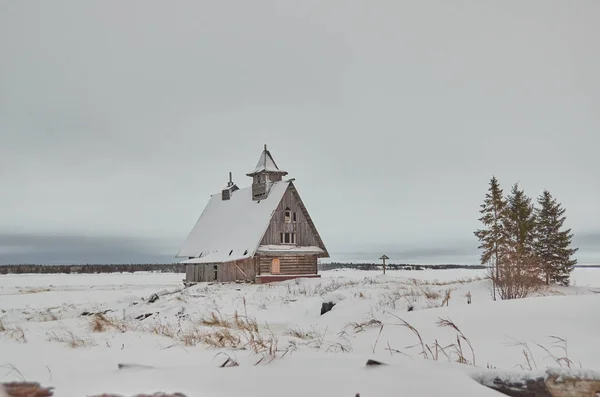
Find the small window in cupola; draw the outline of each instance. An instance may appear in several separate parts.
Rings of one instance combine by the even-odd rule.
[[[292,219],[292,213],[290,209],[288,208],[286,208],[284,212],[284,222],[287,223],[291,223]]]

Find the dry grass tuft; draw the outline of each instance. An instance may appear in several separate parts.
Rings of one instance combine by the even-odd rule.
[[[475,361],[475,357],[474,350],[469,339],[465,336],[458,326],[449,319],[442,319],[440,318],[437,324],[440,327],[448,327],[455,330],[457,334],[456,338],[457,340],[456,344],[450,345],[454,348],[455,352],[458,356],[457,362],[465,364],[469,364],[476,365]],[[470,347],[471,353],[472,361],[468,361],[463,353],[462,344],[462,340]]]
[[[416,328],[404,320],[392,314],[395,317],[400,320],[400,324],[395,324],[409,329],[418,338],[418,343],[406,348],[412,348],[420,345],[421,351],[419,354],[425,359],[437,361],[442,357],[446,357],[447,361],[452,361],[464,364],[475,365],[475,353],[470,341],[463,333],[458,326],[449,319],[440,319],[437,323],[437,327],[447,327],[456,331],[456,342],[445,346],[441,345],[436,338],[433,344],[429,344],[425,343],[422,337]],[[463,346],[466,342],[471,352],[471,360],[467,359],[464,353]],[[395,352],[393,351],[402,353],[398,350],[393,350],[388,346],[390,353]]]
[[[115,330],[121,332],[127,331],[130,327],[125,321],[114,318],[107,317],[107,316],[101,313],[97,313],[90,317],[89,318],[89,327],[90,331],[97,333],[105,332],[109,330]]]
[[[393,314],[391,315],[395,317],[400,321],[400,324],[395,324],[409,329],[412,333],[416,335],[419,341],[419,344],[412,346],[409,347],[409,348],[420,345],[421,347],[421,352],[420,354],[426,359],[428,359],[427,349],[423,340],[423,339],[417,329],[407,322],[399,317]]]
[[[230,320],[227,319],[219,313],[213,312],[209,315],[211,316],[200,319],[199,323],[204,326],[213,327],[217,327],[241,330],[249,332],[258,333],[258,325],[256,321],[252,319],[247,316],[243,316],[239,315],[237,311],[234,314],[232,319]]]
[[[19,289],[19,291],[18,292],[22,294],[30,294],[46,292],[50,292],[53,290],[49,288],[38,287],[36,288],[31,288]]]
[[[90,338],[85,338],[75,335],[71,330],[65,329],[60,333],[52,332],[48,333],[47,341],[63,343],[72,348],[79,348],[88,347],[96,345],[95,341]]]
[[[178,334],[178,329],[173,325],[168,323],[164,324],[159,321],[152,323],[146,327],[146,331],[159,336],[163,336],[168,338],[175,339]]]
[[[347,324],[344,328],[345,331],[348,327],[352,327],[355,333],[361,332],[365,331],[365,328],[376,327],[382,327],[384,323],[374,318],[366,322],[361,323],[353,322]]]
[[[3,323],[0,319],[0,332],[5,332],[6,330],[6,328],[5,328]]]
[[[219,367],[223,368],[226,367],[235,367],[239,366],[239,363],[237,361],[227,354],[223,352],[219,352],[215,357],[220,356],[218,355],[223,355],[227,358],[226,359]]]
[[[202,318],[197,322],[196,326],[180,333],[177,339],[187,346],[192,346],[201,343],[213,348],[223,348],[248,350],[255,354],[260,355],[260,359],[254,365],[269,363],[275,359],[282,357],[289,353],[294,346],[290,346],[283,350],[278,348],[278,338],[266,327],[267,332],[261,332],[255,319],[250,318],[246,316],[240,316],[236,311],[231,319],[227,319],[219,313],[213,312],[207,317]]]
[[[306,331],[299,328],[292,328],[286,333],[289,335],[295,337],[299,339],[308,340],[312,340],[317,338],[320,336],[314,331]]]
[[[519,346],[523,349],[521,350],[525,360],[525,366],[520,364],[519,366],[524,370],[528,369],[530,371],[534,370],[535,367],[536,371],[538,369],[537,364],[531,351],[527,343],[519,341],[513,338],[510,338],[514,341],[514,345]]]
[[[549,336],[550,339],[554,341],[552,346],[561,350],[563,355],[559,356],[551,353],[549,349],[544,346],[540,344],[536,343],[536,345],[546,352],[554,361],[560,367],[572,368],[574,364],[572,360],[568,356],[568,348],[566,339],[560,337],[554,336]]]
[[[549,355],[547,356],[552,359],[559,367],[572,369],[575,365],[572,359],[569,357],[567,340],[557,336],[548,336],[553,342],[551,347],[558,349],[562,353],[558,354],[552,353],[548,347],[536,342],[533,343]],[[533,354],[527,343],[511,338],[513,341],[512,346],[521,346],[521,351],[524,357],[525,363],[517,365],[524,370],[528,370],[539,369]],[[582,367],[581,362],[578,367]]]
[[[11,327],[7,327],[4,331],[6,336],[9,338],[21,343],[27,343],[28,340],[27,340],[24,329],[20,326],[13,326]]]

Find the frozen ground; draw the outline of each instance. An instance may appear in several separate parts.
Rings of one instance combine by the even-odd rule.
[[[388,271],[385,276],[377,272],[343,270],[323,272],[322,279],[293,280],[269,285],[224,284],[200,285],[182,289],[182,274],[0,275],[0,319],[5,330],[0,333],[0,382],[25,379],[56,387],[56,396],[82,396],[113,392],[125,395],[158,391],[181,392],[189,396],[318,396],[401,396],[492,396],[498,394],[477,384],[469,375],[487,371],[488,367],[517,371],[565,365],[566,361],[555,362],[554,358],[568,356],[574,368],[600,369],[600,345],[597,341],[600,324],[600,294],[600,269],[575,269],[572,287],[547,290],[541,296],[515,301],[493,302],[481,270]],[[456,330],[438,323],[441,318],[452,321],[464,335],[459,348]],[[330,312],[320,316],[321,303],[330,301],[338,303]],[[377,359],[391,365],[380,367],[364,367],[367,359]],[[81,315],[85,313],[105,312],[105,317]],[[144,365],[117,369],[120,363]],[[150,304],[149,297],[156,293],[160,298]],[[466,304],[469,292],[473,303]]]

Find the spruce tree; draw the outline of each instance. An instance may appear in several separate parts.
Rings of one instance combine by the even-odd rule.
[[[564,216],[565,210],[549,192],[545,190],[538,199],[539,208],[536,209],[536,254],[541,262],[546,285],[548,285],[552,282],[559,283],[565,286],[570,285],[570,275],[577,261],[571,257],[579,248],[571,248],[571,240],[573,236],[570,229],[562,230],[566,217]]]
[[[480,260],[483,265],[492,263],[492,281],[494,282],[493,291],[495,300],[495,283],[499,276],[498,266],[501,261],[505,237],[503,219],[506,203],[503,197],[503,191],[494,175],[490,181],[488,190],[480,210],[481,216],[479,220],[485,227],[474,232],[475,236],[479,239],[480,243],[478,248],[483,250]]]
[[[530,259],[535,256],[535,237],[536,225],[534,207],[530,198],[519,187],[517,183],[512,186],[511,192],[507,199],[505,215],[503,218],[505,231],[507,236],[507,245],[515,258],[526,259]]]

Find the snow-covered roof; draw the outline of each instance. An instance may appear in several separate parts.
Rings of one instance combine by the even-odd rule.
[[[252,198],[252,186],[232,192],[230,200],[221,200],[221,193],[212,195],[206,207],[188,236],[176,257],[194,257],[186,263],[201,263],[220,262],[244,259],[254,255],[269,225],[273,213],[276,209],[291,181],[274,182],[268,196],[264,199],[256,202]]]
[[[257,163],[255,169],[250,173],[246,175],[250,176],[262,172],[272,172],[281,174],[286,176],[287,172],[285,171],[281,171],[277,166],[272,157],[270,153],[265,146],[265,147]]]
[[[326,252],[321,248],[317,246],[305,246],[283,245],[260,245],[256,251],[266,255],[270,253],[275,254],[287,253],[285,252],[294,253],[302,253],[309,254],[307,253],[320,254]]]

